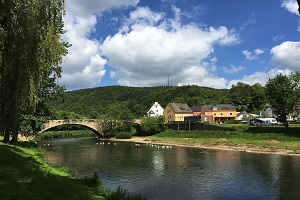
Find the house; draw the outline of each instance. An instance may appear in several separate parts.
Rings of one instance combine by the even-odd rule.
[[[182,122],[184,121],[184,117],[189,116],[193,116],[193,112],[190,107],[186,104],[178,103],[169,103],[165,109],[163,113],[164,117],[165,117],[165,121],[164,123],[166,124],[170,122]]]
[[[157,116],[163,115],[164,110],[158,102],[155,102],[152,106],[147,113],[147,116],[152,116],[150,117]]]
[[[191,109],[193,112],[193,114],[194,116],[201,115],[201,110],[202,106],[192,106]]]
[[[273,110],[270,104],[267,104],[265,110],[264,111],[266,116],[270,117],[274,117]]]
[[[228,120],[236,120],[236,116],[237,114],[236,110],[234,106],[230,104],[215,104],[213,105],[203,105],[201,111],[201,117],[202,121],[203,121],[222,122]]]

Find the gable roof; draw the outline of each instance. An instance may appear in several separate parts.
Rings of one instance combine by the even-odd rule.
[[[203,107],[205,111],[218,110],[236,110],[236,109],[233,105],[229,104],[215,104],[213,105],[204,105]]]
[[[192,113],[192,111],[188,105],[187,104],[177,103],[171,103],[169,104],[176,114],[177,113]]]
[[[191,109],[193,112],[200,112],[202,107],[203,106],[192,106]]]

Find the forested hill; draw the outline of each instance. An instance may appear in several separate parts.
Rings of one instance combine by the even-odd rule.
[[[72,112],[91,118],[95,118],[107,113],[112,106],[119,104],[132,111],[134,117],[143,117],[153,104],[155,102],[159,102],[164,109],[167,105],[167,104],[172,102],[177,103],[186,103],[190,106],[217,103],[231,103],[228,89],[216,89],[191,85],[193,86],[185,86],[177,87],[173,86],[167,87],[137,87],[115,86],[100,87],[96,88],[71,91],[65,93],[64,101],[60,99],[53,100],[48,103],[49,108],[55,113],[65,111]]]

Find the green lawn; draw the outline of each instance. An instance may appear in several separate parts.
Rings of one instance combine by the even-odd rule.
[[[215,145],[241,146],[243,145],[257,147],[261,148],[264,147],[271,147],[285,149],[294,151],[294,153],[300,153],[300,126],[292,126],[287,129],[284,127],[277,126],[271,127],[251,127],[248,125],[224,125],[227,127],[233,127],[237,130],[233,131],[185,131],[167,130],[154,136],[153,136],[152,140],[156,140],[174,142],[195,143]]]

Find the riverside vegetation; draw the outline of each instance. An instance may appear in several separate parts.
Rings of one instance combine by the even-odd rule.
[[[281,150],[281,153],[286,155],[291,154],[295,155],[300,153],[300,125],[294,124],[290,128],[286,128],[281,126],[263,127],[250,127],[249,125],[241,124],[235,125],[222,125],[224,126],[237,129],[234,131],[183,131],[167,130],[165,131],[150,137],[147,139],[155,142],[159,142],[181,144],[189,146],[204,145],[213,148],[219,146],[225,147],[221,149],[226,149],[226,147],[240,147],[240,149],[246,148],[250,150],[253,149],[260,149],[255,152],[259,153],[266,152],[264,150],[268,149],[267,152],[272,153],[277,153]]]
[[[65,168],[54,168],[50,166],[44,161],[42,152],[35,148],[34,143],[20,142],[14,145],[0,143],[0,154],[1,158],[0,169],[0,189],[1,199],[28,199],[32,200],[39,199],[58,199],[71,200],[75,199],[86,200],[92,199],[107,200],[122,200],[146,200],[146,198],[140,195],[130,194],[126,190],[119,188],[114,191],[110,191],[103,186],[97,174],[93,177],[87,178],[76,179],[72,176],[73,172]]]

